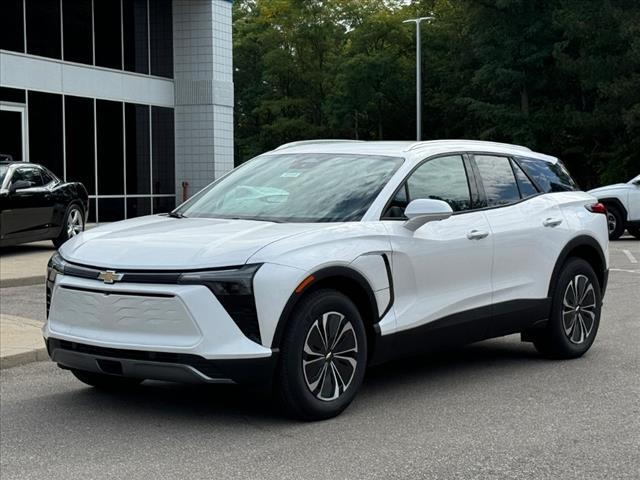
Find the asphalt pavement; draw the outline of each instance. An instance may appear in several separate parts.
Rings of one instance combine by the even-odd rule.
[[[315,423],[300,423],[284,418],[268,399],[234,386],[186,386],[147,381],[136,391],[118,394],[105,393],[86,387],[48,361],[3,370],[0,374],[0,470],[2,479],[79,478],[174,479],[478,479],[639,479],[640,463],[640,241],[612,242],[610,280],[598,336],[592,349],[580,360],[552,361],[540,358],[530,344],[520,342],[516,335],[483,342],[462,349],[391,363],[370,370],[360,394],[346,412],[336,419]],[[33,303],[34,312],[42,296],[41,286],[2,289],[2,311]]]

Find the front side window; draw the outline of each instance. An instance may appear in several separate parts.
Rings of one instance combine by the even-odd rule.
[[[285,154],[260,156],[242,166],[226,177],[208,187],[176,211],[188,217],[233,218],[283,222],[340,222],[360,220],[380,191],[402,163],[402,158],[369,155],[343,154],[308,153],[304,154]]]
[[[510,158],[496,156],[484,155],[477,155],[474,158],[478,168],[484,189],[487,201],[487,206],[492,207],[504,205],[515,202],[520,200],[520,195],[517,183],[510,162]]]
[[[39,187],[44,185],[40,172],[39,168],[30,167],[25,168],[20,168],[15,171],[12,176],[11,181],[12,184],[20,180],[29,182],[30,187]]]
[[[574,191],[579,189],[564,166],[560,161],[553,163],[539,159],[519,158],[517,160],[519,164],[524,170],[536,183],[545,193],[569,191]]]
[[[465,168],[462,156],[458,155],[440,157],[429,160],[417,168],[409,177],[393,198],[382,217],[389,219],[404,218],[404,210],[410,201],[418,199],[433,199],[445,201],[449,204],[454,212],[467,210],[471,209],[471,197]]]

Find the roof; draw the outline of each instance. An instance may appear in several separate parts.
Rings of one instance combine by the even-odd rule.
[[[532,151],[527,147],[502,143],[473,140],[435,140],[419,142],[411,141],[375,141],[337,140],[325,139],[327,140],[312,140],[296,142],[285,144],[267,154],[300,153],[322,153],[379,155],[399,157],[410,159],[423,159],[428,156],[444,153],[463,152],[461,151],[492,153],[526,156],[536,158],[554,163],[558,160],[554,157]]]

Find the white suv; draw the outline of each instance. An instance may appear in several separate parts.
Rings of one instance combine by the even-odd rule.
[[[600,202],[606,206],[609,232],[609,238],[613,240],[617,239],[624,233],[625,227],[633,237],[640,239],[640,174],[626,183],[605,186],[591,190],[587,192],[597,198]]]
[[[422,142],[384,142],[320,141],[291,143],[253,159],[207,187],[170,214],[149,216],[101,226],[83,233],[64,244],[50,262],[47,280],[48,320],[43,330],[50,357],[85,383],[102,388],[121,388],[149,379],[191,382],[258,384],[272,386],[288,411],[303,419],[325,419],[345,410],[362,384],[366,366],[395,357],[519,332],[543,354],[558,358],[580,357],[595,340],[608,273],[608,236],[605,209],[591,196],[577,190],[573,181],[559,160],[516,146],[484,142],[451,140]]]

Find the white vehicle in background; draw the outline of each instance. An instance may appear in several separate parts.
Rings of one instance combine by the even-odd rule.
[[[249,161],[213,183],[169,214],[148,216],[100,226],[69,240],[50,260],[47,278],[47,321],[43,330],[50,358],[84,383],[100,388],[120,389],[150,379],[184,382],[259,384],[272,387],[288,412],[306,420],[336,416],[351,403],[362,383],[367,366],[399,356],[516,333],[552,358],[576,358],[588,351],[596,336],[608,274],[608,233],[604,206],[579,189],[558,159],[517,146],[465,140],[417,142],[310,141],[285,145]]]
[[[636,238],[640,239],[640,174],[626,183],[616,184],[597,188],[587,192],[597,198],[600,202],[606,206],[608,223],[609,237],[612,240],[618,239],[624,233],[625,229]]]

